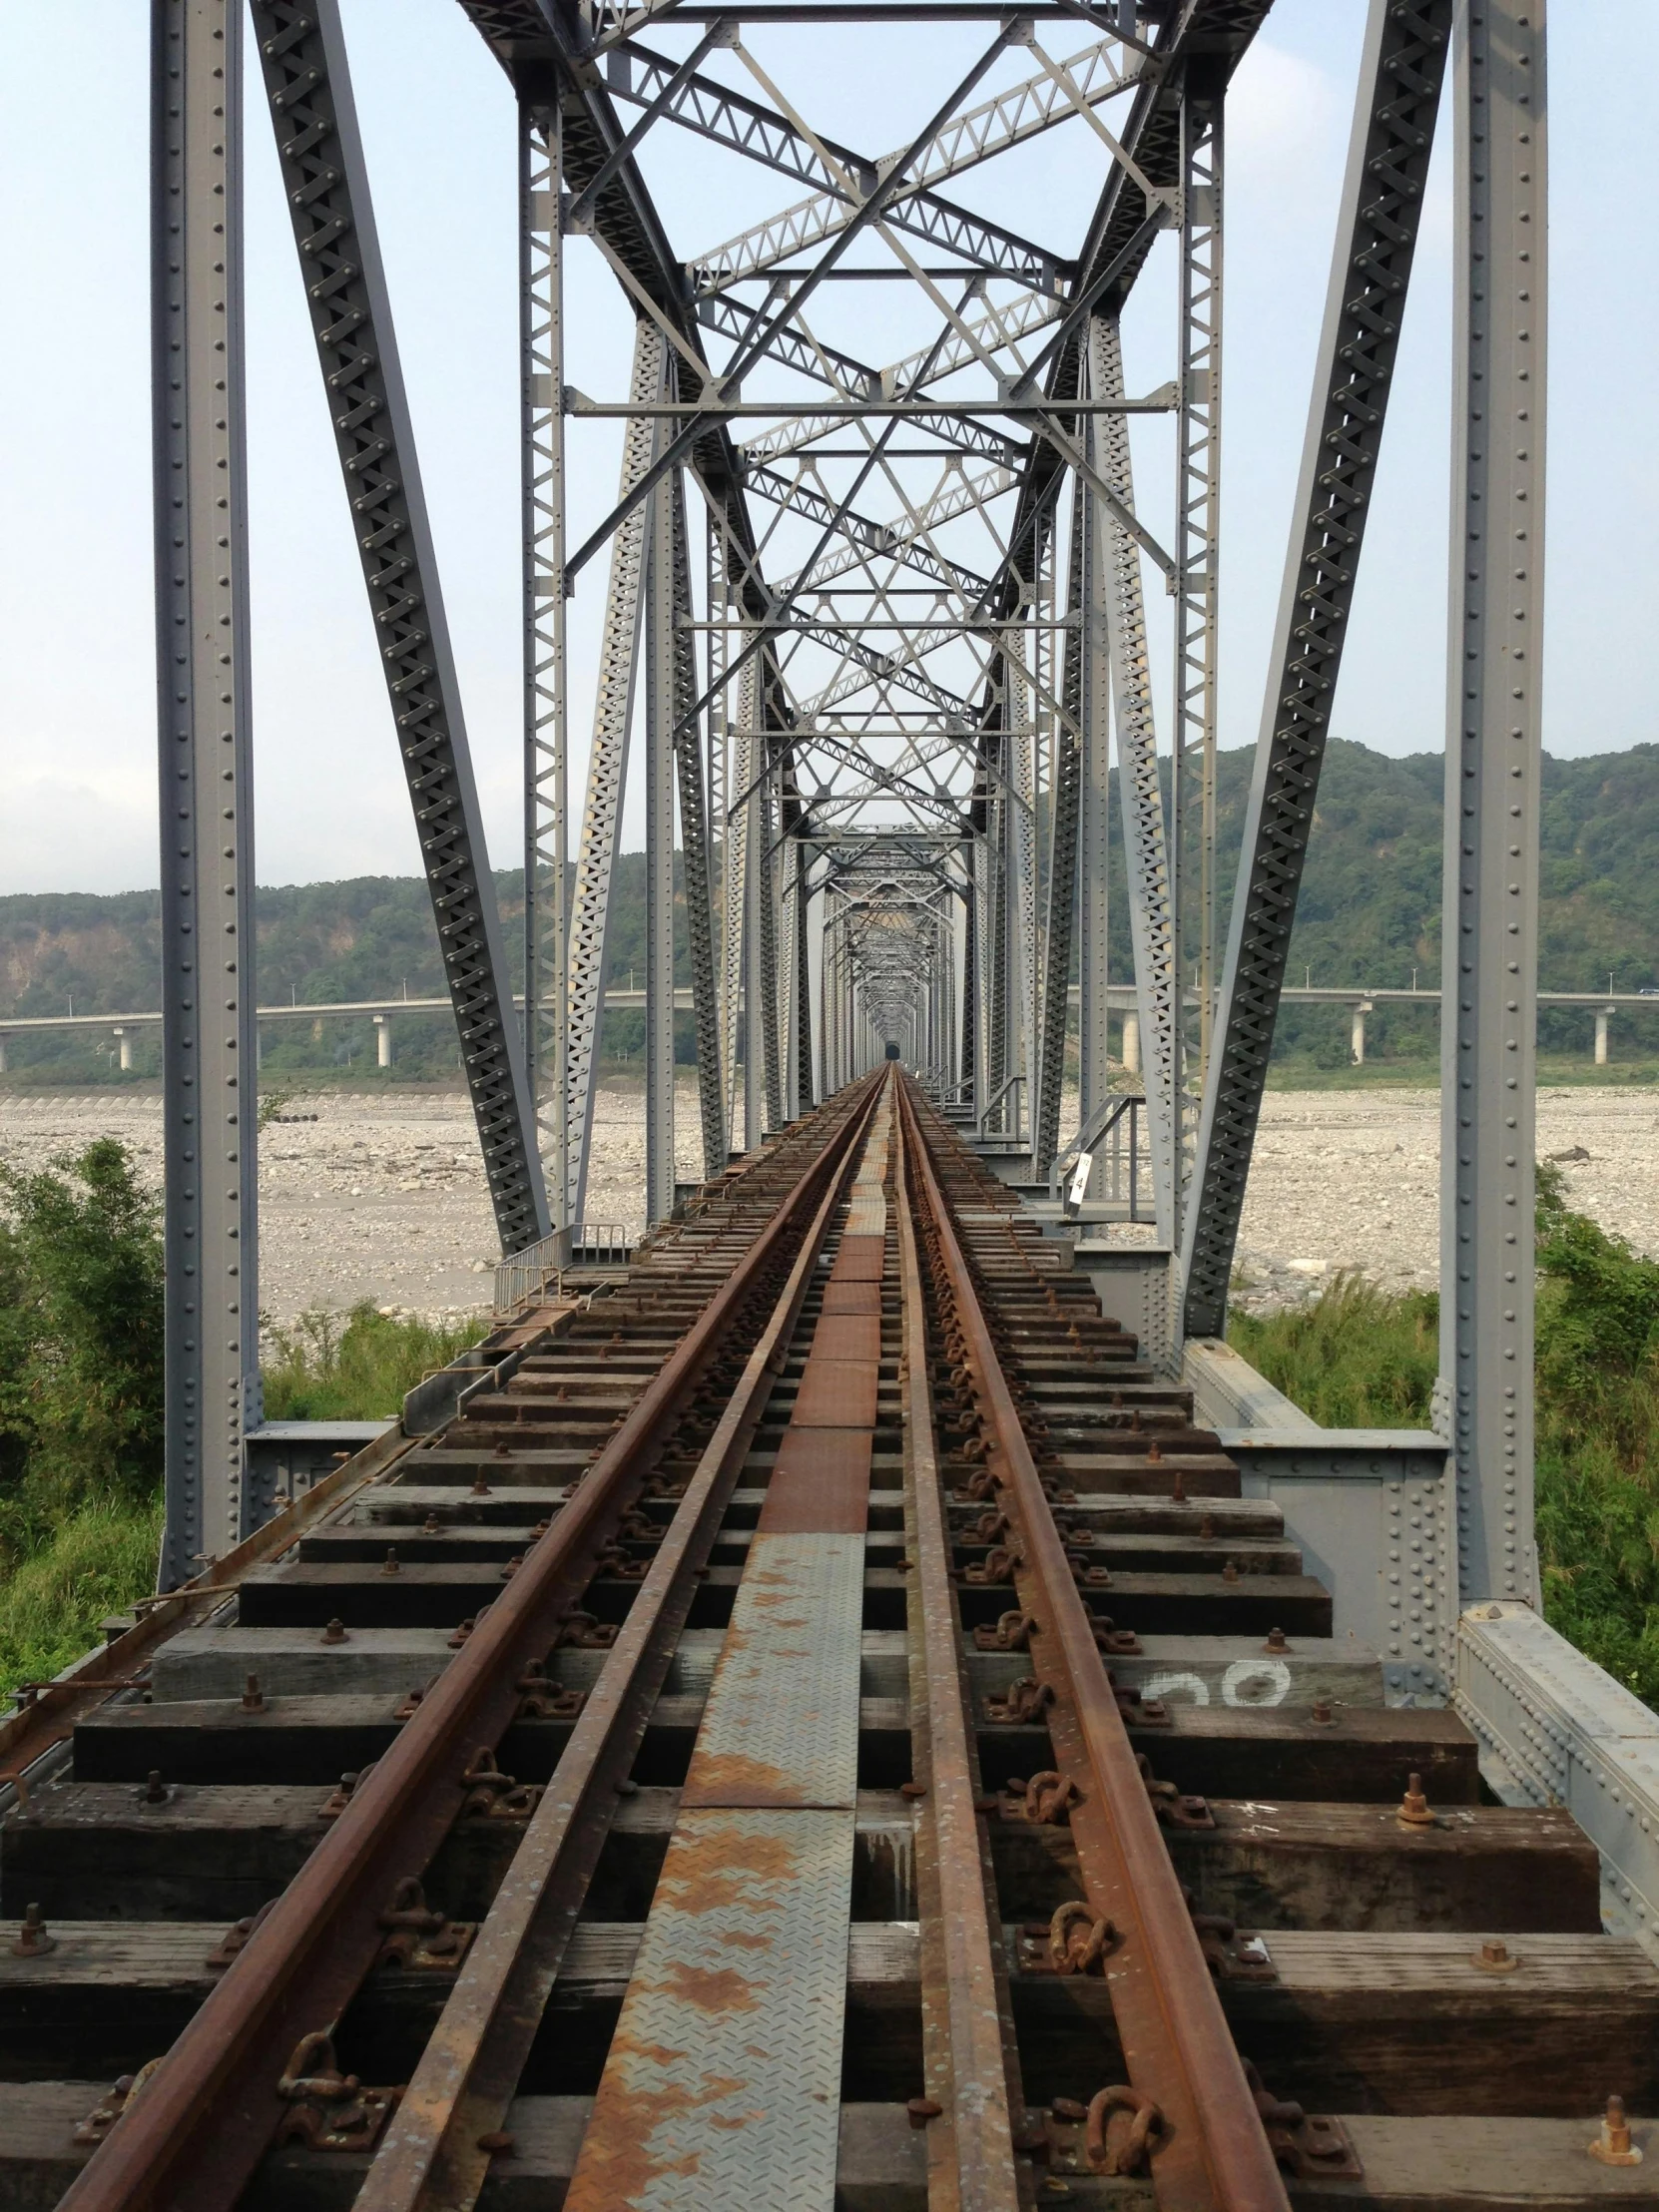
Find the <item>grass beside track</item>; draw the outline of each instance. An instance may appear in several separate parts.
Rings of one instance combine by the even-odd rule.
[[[1536,1380],[1536,1519],[1545,1615],[1556,1629],[1648,1703],[1659,1709],[1659,1267],[1563,1204],[1558,1169],[1539,1166]],[[1267,1317],[1234,1314],[1228,1340],[1276,1385],[1325,1425],[1425,1427],[1437,1366],[1438,1300],[1432,1293],[1391,1294],[1349,1274],[1304,1307]]]
[[[0,1699],[22,1682],[46,1680],[100,1640],[102,1621],[154,1590],[160,1541],[163,1425],[163,1272],[160,1215],[125,1147],[106,1138],[36,1174],[0,1166]],[[483,1333],[480,1325],[434,1327],[362,1305],[345,1314],[307,1313],[290,1329],[271,1332],[273,1355],[265,1375],[269,1418],[372,1418],[396,1414],[405,1391]]]

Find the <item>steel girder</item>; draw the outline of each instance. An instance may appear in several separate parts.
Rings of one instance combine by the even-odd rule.
[[[1448,48],[1452,0],[1372,0],[1329,294],[1251,794],[1183,1244],[1186,1332],[1219,1337],[1302,874],[1384,421]]]
[[[1159,772],[1140,559],[1135,543],[1110,514],[1101,511],[1104,599],[1119,760],[1119,792],[1129,915],[1133,948],[1156,1228],[1161,1243],[1175,1240],[1181,1143],[1180,1010],[1174,900]],[[1106,416],[1097,427],[1099,465],[1131,506],[1134,494],[1128,438],[1123,418]],[[1088,375],[1096,388],[1122,388],[1121,340],[1117,323],[1100,318],[1091,327]]]
[[[1083,769],[1080,737],[1083,639],[1079,628],[1066,631],[1061,654],[1060,696],[1064,712],[1053,722],[1049,795],[1049,849],[1046,877],[1047,896],[1038,1070],[1038,1098],[1032,1125],[1034,1172],[1039,1173],[1057,1154],[1078,870]],[[1084,506],[1081,482],[1075,482],[1072,495],[1065,607],[1072,614],[1081,610],[1083,599]]]
[[[720,1023],[713,923],[713,860],[700,729],[692,711],[698,690],[694,638],[685,626],[692,614],[690,543],[683,474],[673,478],[674,607],[676,616],[673,739],[678,778],[687,945],[691,978],[705,1177],[712,1179],[725,1170],[727,1145],[720,1048]]]
[[[152,327],[165,1183],[165,1520],[159,1587],[169,1590],[236,1546],[270,1509],[245,1483],[243,1433],[260,1419],[257,1152],[258,1122],[252,758],[249,699],[244,370],[240,0],[159,0],[152,13]]]
[[[310,315],[416,825],[502,1250],[512,1253],[548,1233],[549,1218],[522,1043],[512,1001],[478,805],[354,112],[337,0],[253,0],[253,16]]]
[[[1182,893],[1175,919],[1176,969],[1184,974],[1190,954],[1198,995],[1197,1081],[1201,1090],[1211,1048],[1216,960],[1216,784],[1223,306],[1224,92],[1196,68],[1187,78],[1181,112],[1181,193],[1178,231],[1180,329],[1176,430],[1175,665],[1171,822],[1175,879]],[[1184,1036],[1177,1076],[1185,1113],[1188,1044]]]
[[[938,455],[937,481],[917,489],[861,427],[876,504],[833,489],[831,436],[846,414],[802,414],[737,453],[717,416],[659,434],[656,463],[623,494],[610,531],[684,453],[720,518],[725,573],[709,604],[731,610],[733,630],[710,640],[710,685],[676,727],[709,713],[724,728],[722,801],[709,832],[725,873],[721,1075],[733,1078],[739,999],[753,1008],[747,1135],[795,1104],[791,1065],[812,1066],[798,1034],[813,992],[796,986],[812,896],[833,907],[818,934],[835,987],[821,1008],[835,1067],[844,1074],[867,1047],[872,1006],[933,1052],[947,1035],[977,1063],[979,1105],[996,1089],[1009,1131],[1037,1121],[1045,1063],[1034,1036],[1036,975],[1053,983],[1057,945],[1036,925],[1039,897],[1057,903],[1034,843],[1041,803],[1061,787],[1083,697],[1061,700],[1069,639],[1050,624],[1054,492],[1069,469],[1143,546],[1155,541],[1096,467],[1095,395],[1040,421],[1024,453],[1007,431],[913,397],[962,371],[991,371],[997,391],[1074,397],[1089,315],[1120,302],[1180,191],[1182,86],[1198,63],[1224,79],[1265,12],[1267,0],[1187,0],[1160,25],[1155,64],[1119,55],[1110,38],[1057,63],[1026,24],[1010,23],[897,162],[870,163],[817,134],[743,46],[741,32],[717,60],[724,75],[750,71],[761,98],[716,81],[705,34],[684,59],[644,48],[620,19],[594,44],[590,18],[562,0],[461,0],[525,90],[559,93],[568,188],[642,313],[663,331],[687,397],[706,407],[725,372],[796,371],[845,401],[913,403],[906,459]],[[812,196],[716,249],[675,259],[618,118],[619,104],[801,178]],[[940,183],[1064,118],[1107,143],[1111,181],[1080,253],[1067,258],[942,200]],[[870,827],[905,818],[954,852],[966,813],[965,905],[911,939],[913,1002],[899,1019],[894,944],[913,923],[903,886],[880,888],[894,926],[850,925],[841,891],[814,891],[804,840],[828,859],[830,880]],[[817,325],[827,276],[857,234],[938,313],[935,339],[879,370]],[[1093,808],[1085,865],[1093,920],[1104,919],[1104,659],[1089,690]],[[783,588],[764,583],[758,553],[809,528],[817,541]],[[962,297],[947,296],[914,257],[946,246],[978,275]],[[752,702],[732,718],[724,702],[747,654],[759,665]],[[965,1004],[946,1021],[932,1008],[941,976],[962,967]],[[1024,47],[1035,59],[1014,84],[985,84],[985,68]],[[1116,139],[1095,112],[1115,92],[1134,104]],[[1024,521],[1012,542],[991,507],[1012,491]],[[958,523],[986,531],[991,558],[965,558]],[[774,510],[763,541],[750,535],[748,489]],[[1104,1071],[1104,1027],[1090,1023],[1090,1066]],[[1094,929],[1090,982],[1104,979],[1104,943]],[[910,601],[922,589],[941,595],[922,621]],[[756,277],[774,288],[760,307],[741,288]],[[1064,1025],[1064,982],[1044,1006]],[[704,346],[728,348],[727,369],[709,366]],[[1013,1075],[1028,1091],[1011,1110]]]
[[[634,509],[613,542],[589,767],[571,917],[566,1052],[567,1121],[571,1136],[567,1220],[579,1223],[583,1212],[596,1090],[596,1065],[607,965],[612,893],[643,620],[648,514],[644,507]],[[642,319],[637,328],[631,388],[640,398],[655,397],[663,387],[668,347],[657,325]],[[648,418],[635,417],[626,430],[621,476],[624,491],[645,474],[655,449],[657,428]]]
[[[1544,0],[1459,0],[1454,31],[1454,398],[1442,920],[1440,1321],[1442,1412],[1455,1463],[1459,1599],[1541,1602],[1533,1526],[1533,1282],[1535,1026],[1538,934],[1548,220]],[[1438,1624],[1423,1622],[1425,1642],[1449,1639],[1456,1617],[1444,1592]]]
[[[646,1223],[664,1222],[673,1210],[676,1175],[674,1028],[674,847],[676,764],[681,750],[674,741],[681,700],[681,647],[691,642],[677,621],[676,586],[679,579],[675,498],[681,472],[676,468],[638,512],[646,527],[646,708],[644,725],[646,845],[645,1042],[646,1076]],[[674,390],[673,362],[668,361],[667,389]]]
[[[569,1096],[564,1071],[569,1008],[568,726],[566,690],[566,605],[563,583],[565,512],[564,423],[556,373],[563,358],[563,240],[559,214],[562,128],[556,101],[519,101],[519,189],[525,863],[525,1041],[527,1085],[533,1100],[555,1228],[571,1227]]]

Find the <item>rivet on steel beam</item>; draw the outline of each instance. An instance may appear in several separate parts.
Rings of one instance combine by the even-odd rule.
[[[326,1645],[338,1645],[350,1639],[341,1619],[336,1616],[327,1623],[322,1633],[321,1642]]]
[[[241,1702],[242,1710],[251,1713],[259,1713],[266,1710],[266,1703],[259,1676],[253,1672],[246,1676],[244,1693]]]

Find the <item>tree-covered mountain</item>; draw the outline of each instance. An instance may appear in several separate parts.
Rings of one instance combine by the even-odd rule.
[[[1438,980],[1442,762],[1438,754],[1390,758],[1339,739],[1329,748],[1290,958],[1290,981],[1382,987]],[[1541,983],[1547,989],[1599,989],[1610,972],[1621,991],[1659,983],[1659,745],[1543,766]],[[424,886],[416,878],[362,877],[339,882],[264,888],[257,894],[261,1002],[313,1004],[442,992],[441,964]],[[159,897],[154,891],[107,896],[79,893],[0,896],[0,1015],[137,1012],[159,1005]],[[373,1055],[369,1024],[273,1027],[266,1039],[267,1070],[359,1066]],[[67,1081],[113,1070],[110,1042],[11,1038],[7,1057],[16,1076]],[[619,861],[610,960],[612,982],[644,969],[644,860],[636,852]],[[1222,754],[1219,767],[1221,904],[1224,936],[1254,755],[1246,749]],[[454,1041],[444,1020],[400,1024],[396,1053],[403,1072],[436,1075],[454,1068]],[[1280,1049],[1344,1058],[1344,1031],[1332,1012],[1286,1008]],[[1374,1053],[1427,1049],[1431,1017],[1408,1013],[1375,1016],[1368,1048]],[[502,870],[496,879],[515,986],[522,974],[522,876]],[[1113,853],[1113,973],[1129,976],[1129,935],[1120,856]],[[1576,1048],[1585,1017],[1545,1014],[1544,1041]],[[613,1054],[637,1049],[639,1018],[614,1013],[605,1040]],[[154,1063],[154,1045],[140,1041],[137,1072]]]

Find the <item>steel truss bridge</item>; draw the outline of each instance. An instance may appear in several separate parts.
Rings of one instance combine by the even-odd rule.
[[[1531,1217],[1546,215],[1541,11],[1373,0],[1232,917],[1215,893],[1227,91],[1270,0],[459,0],[505,76],[519,146],[527,1004],[512,1004],[337,0],[159,0],[154,14],[156,487],[171,1386],[168,1578],[245,1535],[242,1434],[258,1413],[256,1137],[243,1106],[257,1054],[244,509],[240,112],[225,96],[252,35],[504,1254],[565,1235],[582,1220],[611,905],[629,758],[644,795],[648,1217],[674,1209],[674,858],[682,874],[704,1171],[782,1128],[895,1046],[1012,1180],[1045,1186],[1059,1154],[1068,1049],[1086,1150],[1123,1084],[1108,1047],[1108,878],[1127,888],[1152,1204],[1170,1346],[1219,1334],[1436,131],[1455,160],[1455,467],[1445,882],[1446,1415],[1461,1479],[1468,1587],[1532,1590],[1528,1300],[1517,1289],[1516,1225]],[[801,31],[835,30],[849,70],[897,55],[913,85],[913,125],[896,148],[845,145],[814,124]],[[634,333],[628,388],[584,393],[567,372],[566,256],[596,252]],[[698,232],[698,195],[665,210],[645,179],[668,136],[690,142],[719,204],[750,211],[736,236]],[[575,441],[621,424],[614,502],[576,543],[565,491]],[[1145,389],[1126,382],[1120,320],[1160,263],[1174,276],[1163,357]],[[1167,416],[1174,501],[1136,498],[1130,420]],[[592,608],[599,646],[593,697],[572,697],[572,625]],[[1026,163],[1065,133],[1064,196],[1036,192]],[[1168,594],[1173,643],[1154,665],[1145,594]],[[569,775],[573,726],[590,733],[585,791]]]
[[[169,1371],[161,1590],[0,1722],[0,2202],[69,2212],[1015,2212],[1053,2197],[1102,2212],[1652,2206],[1659,2150],[1659,1720],[1543,1622],[1534,1538],[1531,1321],[1547,202],[1544,0],[1371,0],[1240,867],[1219,910],[1215,801],[1227,110],[1271,0],[458,0],[505,76],[519,156],[526,994],[513,999],[335,0],[152,0],[155,462]],[[254,41],[504,1257],[495,1325],[363,1447],[302,1468],[288,1437],[282,1495],[250,1449],[259,1432],[256,935],[242,363],[245,41]],[[1221,1340],[1232,1263],[1437,131],[1450,134],[1454,325],[1444,862],[1441,1383],[1424,1431],[1323,1429]],[[629,765],[644,801],[649,953],[644,984],[649,1231],[634,1250],[582,1235],[613,900]],[[801,33],[834,32],[841,67],[903,88],[900,144],[845,144],[816,123]],[[627,388],[580,388],[567,255],[602,258],[614,278]],[[682,952],[695,1045],[703,1177],[676,1187],[674,1026]],[[577,441],[621,438],[614,498],[586,533],[571,526]],[[1150,382],[1125,373],[1121,322],[1138,285],[1170,293]],[[1173,498],[1136,493],[1130,424],[1161,415],[1174,445]],[[1126,888],[1134,985],[1108,982],[1108,883]],[[705,184],[654,195],[665,142]]]

